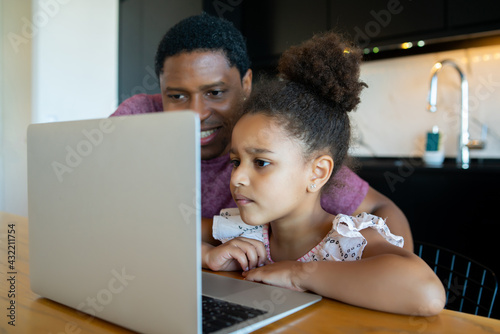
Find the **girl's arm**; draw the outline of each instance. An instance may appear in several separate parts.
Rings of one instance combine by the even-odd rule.
[[[358,261],[321,261],[305,263],[294,261],[286,261],[273,264],[244,273],[246,279],[290,288],[298,290],[308,290],[318,294],[350,304],[367,308],[394,313],[426,316],[435,315],[443,309],[446,299],[443,285],[439,279],[425,262],[415,255],[388,242],[376,231],[372,229],[366,229],[361,232],[367,240],[362,259]]]

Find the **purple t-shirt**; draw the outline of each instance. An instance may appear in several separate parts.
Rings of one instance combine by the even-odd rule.
[[[201,188],[202,216],[210,218],[219,214],[220,210],[225,208],[236,207],[231,195],[229,188],[232,166],[229,157],[229,153],[220,157],[208,160],[201,160]],[[335,215],[340,213],[351,215],[359,206],[365,197],[369,187],[368,183],[360,178],[348,168],[343,166],[334,177],[336,184],[340,184],[343,186],[332,186],[329,190],[322,195],[321,202],[324,209],[328,212]],[[142,94],[138,94],[133,96],[121,103],[117,110],[110,116],[119,116],[148,113],[163,111],[161,94],[152,95]]]

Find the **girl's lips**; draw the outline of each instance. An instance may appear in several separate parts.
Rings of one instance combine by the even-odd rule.
[[[210,143],[217,135],[221,127],[217,127],[219,128],[215,128],[206,130],[202,130],[200,133],[200,145],[206,145]]]
[[[234,197],[235,202],[240,205],[244,205],[249,204],[254,202],[254,201],[244,196],[237,194],[235,194]]]

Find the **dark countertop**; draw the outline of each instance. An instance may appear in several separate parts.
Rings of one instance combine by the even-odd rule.
[[[446,158],[442,166],[437,167],[427,165],[420,157],[359,157],[354,159],[361,170],[377,170],[381,171],[385,170],[389,171],[396,170],[402,170],[411,171],[415,170],[438,173],[443,171],[450,172],[468,173],[483,172],[500,172],[500,159],[471,159],[470,167],[467,169],[462,169],[456,162],[455,158]]]

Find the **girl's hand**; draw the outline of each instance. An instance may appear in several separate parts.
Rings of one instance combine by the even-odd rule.
[[[303,263],[296,261],[284,261],[270,264],[269,264],[261,268],[254,269],[247,272],[242,273],[246,280],[260,282],[276,286],[283,287],[298,291],[306,291],[298,285],[301,279],[306,279],[307,271],[304,272]]]
[[[262,266],[267,262],[267,253],[262,242],[252,239],[240,237],[241,238],[236,238],[218,246],[212,248],[204,254],[204,262],[208,268],[214,271],[230,271],[243,270],[245,271]]]

